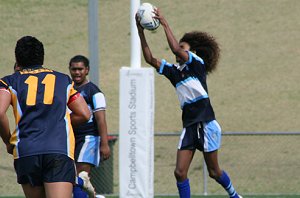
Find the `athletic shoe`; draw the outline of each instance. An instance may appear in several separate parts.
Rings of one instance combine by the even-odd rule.
[[[238,194],[239,198],[243,198],[240,194],[239,196]]]
[[[96,197],[94,198],[105,198],[105,196],[101,195],[96,195]]]
[[[88,193],[89,197],[90,198],[95,198],[96,193],[95,192],[94,188],[91,183],[90,180],[90,179],[87,172],[85,171],[81,171],[83,172],[80,172],[78,176],[84,181],[83,185],[83,189]]]

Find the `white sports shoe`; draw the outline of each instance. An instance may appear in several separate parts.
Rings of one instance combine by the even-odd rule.
[[[88,193],[89,197],[90,198],[95,198],[96,193],[95,192],[94,188],[91,183],[90,180],[90,179],[87,172],[85,171],[81,171],[83,172],[80,172],[78,176],[84,181],[83,185],[83,189]]]
[[[239,196],[238,194],[239,198],[243,198],[240,194]]]
[[[101,195],[96,195],[96,197],[94,198],[105,198],[105,196]]]

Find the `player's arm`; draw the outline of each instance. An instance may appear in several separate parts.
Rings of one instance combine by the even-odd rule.
[[[88,107],[86,102],[82,96],[77,91],[77,93],[71,96],[68,103],[68,107],[72,112],[70,116],[71,116],[71,122],[73,126],[77,126],[87,122],[91,116],[91,113]]]
[[[2,88],[0,88],[0,128],[0,134],[3,141],[6,145],[7,151],[8,153],[12,154],[13,149],[13,145],[10,144],[10,140],[11,136],[8,118],[6,114],[7,109],[8,109],[11,102],[11,96],[10,92],[6,89]]]
[[[159,69],[162,62],[152,56],[152,53],[150,49],[146,40],[144,32],[144,28],[140,25],[140,19],[136,13],[135,20],[136,18],[136,25],[138,30],[138,34],[140,39],[141,45],[142,50],[145,61],[152,66],[157,69]]]
[[[160,9],[156,8],[154,14],[155,12],[155,18],[156,18],[161,22],[159,23],[163,26],[164,30],[169,46],[172,51],[174,55],[179,57],[185,62],[187,62],[189,60],[189,56],[187,52],[181,48],[172,31],[169,26],[168,22],[167,21],[162,14],[160,10]]]
[[[107,127],[106,119],[105,110],[100,110],[95,112],[94,111],[94,115],[97,123],[98,131],[98,133],[101,138],[100,149],[100,154],[102,159],[105,160],[109,158],[110,156],[110,150],[108,142],[108,138]]]

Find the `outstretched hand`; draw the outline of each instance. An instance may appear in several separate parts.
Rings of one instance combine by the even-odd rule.
[[[166,20],[163,15],[160,9],[159,8],[155,8],[153,13],[156,15],[152,18],[155,18],[159,20],[161,25],[165,25],[167,23]]]

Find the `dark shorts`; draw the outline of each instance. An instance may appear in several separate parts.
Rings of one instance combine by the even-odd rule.
[[[182,133],[181,134],[178,146],[179,151],[180,150],[193,150],[197,149],[204,152],[209,152],[214,151],[219,149],[221,144],[221,129],[217,121],[215,120],[211,120],[213,121],[206,122],[202,122],[194,124],[183,129]]]
[[[19,158],[14,160],[14,167],[17,174],[17,180],[19,184],[30,184],[33,186],[42,186],[44,182],[50,183],[55,182],[66,182],[75,183],[76,172],[74,162],[72,159],[65,155],[61,154],[43,154],[39,155],[35,155],[26,157]]]

